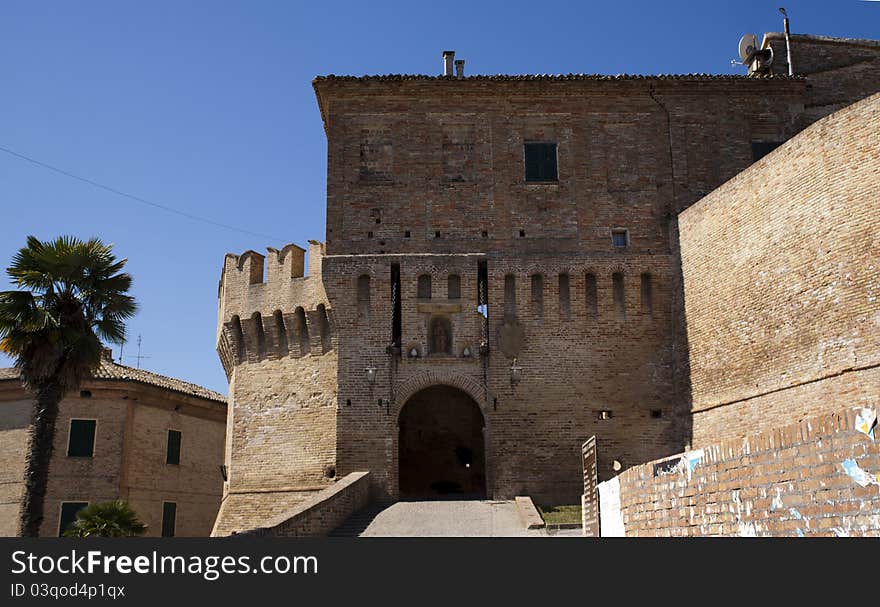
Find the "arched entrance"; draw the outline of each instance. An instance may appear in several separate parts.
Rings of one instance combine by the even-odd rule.
[[[484,433],[485,421],[478,405],[467,393],[452,386],[435,385],[415,393],[402,408],[398,421],[399,429],[399,489],[401,499],[435,498],[439,497],[482,498],[486,497],[486,475]]]

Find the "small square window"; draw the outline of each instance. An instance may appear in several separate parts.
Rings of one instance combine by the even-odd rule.
[[[59,527],[59,537],[63,536],[64,532],[72,525],[76,518],[77,513],[88,505],[88,502],[62,502],[61,507]]]
[[[179,465],[180,461],[181,435],[181,431],[172,430],[168,430],[166,457],[166,464]]]
[[[93,457],[96,429],[96,420],[72,419],[70,423],[70,427],[67,454],[68,457]]]
[[[176,529],[176,503],[170,502],[163,502],[163,509],[161,533],[161,537],[174,537]]]
[[[624,229],[616,229],[612,231],[612,244],[614,247],[623,248],[628,246],[628,231]]]
[[[554,182],[558,181],[557,155],[557,143],[535,142],[526,142],[524,146],[525,170],[525,180],[528,182]]]
[[[597,418],[600,420],[608,420],[612,418],[614,413],[610,410],[599,410],[598,413]]]

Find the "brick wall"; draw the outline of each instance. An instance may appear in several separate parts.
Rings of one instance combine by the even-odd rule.
[[[104,502],[119,499],[127,500],[148,528],[145,536],[161,535],[163,502],[177,503],[176,536],[209,536],[219,507],[223,484],[219,469],[223,461],[225,404],[145,385],[107,380],[89,380],[81,386],[88,398],[72,392],[60,404],[40,536],[58,536],[62,502]],[[27,444],[26,431],[33,404],[17,380],[0,381],[0,443],[4,459],[0,479],[2,494],[0,529],[3,535],[16,535]],[[93,457],[67,457],[70,419],[97,419]],[[182,437],[179,466],[166,464],[167,431],[180,430]]]
[[[807,83],[803,115],[798,119],[803,128],[819,119],[871,95],[880,90],[880,41],[836,38],[811,35],[793,34],[791,38],[792,61],[796,75],[806,75]],[[778,32],[765,34],[763,45],[773,47],[774,59],[771,69],[776,74],[787,74],[788,68],[784,35]]]
[[[850,408],[840,412],[811,418],[762,433],[705,447],[678,457],[653,462],[629,469],[614,479],[599,485],[602,497],[619,496],[619,516],[609,507],[602,514],[603,528],[612,534],[623,526],[626,536],[880,536],[880,439],[874,426],[874,439],[854,428],[859,410]]]
[[[429,376],[437,383],[469,387],[485,418],[488,494],[500,498],[526,494],[548,502],[575,501],[579,495],[580,443],[594,433],[600,438],[600,478],[610,477],[615,458],[627,466],[680,450],[688,440],[686,349],[681,346],[683,331],[675,213],[751,163],[751,139],[790,137],[804,83],[785,79],[505,80],[479,79],[326,79],[315,82],[328,133],[328,206],[327,251],[322,274],[339,342],[337,451],[339,473],[370,469],[379,495],[397,497],[400,411],[406,406],[405,386]],[[524,184],[523,143],[531,139],[558,142],[559,183]],[[524,336],[516,357],[523,370],[521,384],[510,386],[511,355],[500,346],[507,275],[515,278],[516,321]],[[391,336],[390,265],[400,264],[402,295],[402,356],[396,360],[386,352]],[[423,354],[428,350],[430,318],[438,313],[449,317],[453,326],[454,356],[407,356],[413,347]],[[484,363],[475,350],[482,338],[477,305],[477,262],[488,265],[489,356]],[[354,293],[359,275],[370,277],[369,318],[360,313]],[[619,316],[614,303],[612,275],[622,274],[625,318]],[[416,297],[419,275],[430,274],[434,293],[428,305]],[[532,302],[531,276],[543,276],[543,315]],[[449,303],[445,285],[450,275],[460,275],[462,299]],[[628,228],[630,244],[623,250],[612,247],[611,229]],[[560,305],[559,274],[569,276],[569,315]],[[642,305],[642,273],[651,275],[652,310]],[[587,275],[595,278],[595,305],[587,296]],[[363,368],[377,368],[377,383],[367,384]],[[598,420],[599,410],[612,410],[612,419]],[[386,409],[376,404],[383,397],[394,404]]]
[[[10,389],[12,382],[0,382],[0,537],[18,536],[20,525],[20,508],[23,497],[24,485],[25,457],[28,439],[28,430],[32,408],[32,400],[22,399],[19,388]]]
[[[268,521],[264,527],[249,529],[243,533],[250,535],[281,537],[321,537],[329,534],[353,514],[367,506],[370,498],[370,487],[369,472],[354,472],[340,479],[332,485],[310,497],[294,509]]]
[[[682,257],[693,404],[693,444],[697,446],[784,424],[790,420],[825,411],[829,402],[874,403],[880,362],[880,250],[876,236],[880,222],[880,148],[880,95],[876,95],[816,123],[680,215]]]

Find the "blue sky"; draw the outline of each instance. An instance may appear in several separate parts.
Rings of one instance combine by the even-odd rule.
[[[439,73],[442,49],[455,49],[470,73],[743,73],[730,65],[742,32],[781,31],[777,2],[632,2],[383,2],[191,2],[175,1],[49,2],[3,0],[0,9],[0,146],[148,200],[263,235],[231,231],[152,208],[0,153],[0,263],[4,268],[29,233],[45,239],[61,234],[101,237],[128,261],[141,311],[128,325],[132,341],[142,334],[146,368],[226,392],[226,381],[214,349],[219,274],[224,254],[324,238],[326,143],[310,80],[318,74]],[[795,33],[880,38],[880,1],[785,1]],[[124,354],[135,355],[133,342]]]

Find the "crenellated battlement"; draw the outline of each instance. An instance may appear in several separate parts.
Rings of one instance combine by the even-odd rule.
[[[219,304],[218,313],[217,349],[228,377],[235,365],[262,360],[325,354],[333,349],[335,341],[331,311],[321,278],[321,266],[324,253],[324,243],[309,240],[308,275],[304,275],[306,250],[292,243],[280,249],[267,248],[268,256],[249,249],[240,255],[229,254],[225,256],[218,292]]]

